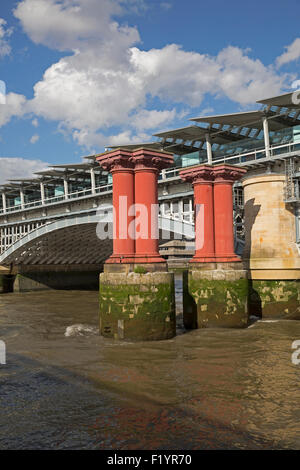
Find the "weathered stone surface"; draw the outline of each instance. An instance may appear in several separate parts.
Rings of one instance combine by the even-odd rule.
[[[119,339],[130,340],[159,340],[171,338],[176,334],[175,309],[174,274],[163,272],[140,274],[132,272],[128,274],[122,273],[111,273],[105,272],[100,275],[100,331],[103,336]]]
[[[284,202],[284,190],[286,182],[286,175],[274,173],[270,174],[256,175],[249,172],[243,180],[245,204],[245,246],[243,257],[250,274],[252,280],[289,280],[300,279],[300,255],[296,243],[295,207]]]
[[[220,269],[221,265],[217,265],[219,269],[214,269],[206,271],[201,269],[189,271],[188,288],[190,294],[194,300],[194,306],[189,305],[189,313],[187,321],[193,328],[222,327],[240,328],[248,326],[248,287],[247,272],[241,268],[241,263],[235,263],[234,270],[231,266],[227,266],[232,269]]]
[[[249,295],[249,305],[250,313],[265,318],[275,318],[300,319],[300,280],[252,280]]]

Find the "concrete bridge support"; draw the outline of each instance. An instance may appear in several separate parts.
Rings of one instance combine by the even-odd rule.
[[[188,328],[225,327],[245,327],[248,323],[248,310],[247,306],[248,290],[247,272],[244,268],[240,258],[234,253],[234,240],[232,215],[233,211],[232,188],[234,181],[238,180],[246,171],[226,164],[213,167],[206,164],[180,171],[180,175],[183,180],[191,182],[194,187],[196,251],[195,255],[189,264],[188,281],[184,280],[184,324]],[[193,298],[194,305],[190,302]]]
[[[295,206],[284,202],[285,175],[276,173],[259,175],[249,173],[243,179],[245,203],[245,225],[246,241],[243,257],[249,271],[250,283],[250,313],[267,318],[288,318],[293,319],[300,318],[300,254],[296,245]]]
[[[124,340],[159,340],[171,338],[176,334],[175,312],[174,274],[168,272],[165,260],[160,257],[158,250],[158,215],[157,206],[158,202],[157,187],[157,182],[159,171],[171,165],[173,161],[172,155],[165,152],[159,152],[141,148],[132,152],[121,148],[114,151],[107,152],[97,157],[99,164],[113,174],[114,239],[113,254],[106,262],[104,266],[104,273],[100,274],[100,333],[104,336]],[[127,184],[119,184],[115,175],[127,173]],[[124,200],[130,201],[130,205],[121,206]]]

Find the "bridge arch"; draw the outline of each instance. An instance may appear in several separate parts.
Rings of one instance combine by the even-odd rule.
[[[101,265],[104,261],[112,252],[112,240],[108,239],[98,239],[96,229],[98,224],[112,224],[113,220],[112,213],[112,207],[110,206],[105,209],[105,215],[95,212],[61,218],[54,220],[36,228],[9,246],[0,256],[0,265],[7,265],[14,264],[18,265],[83,264],[97,264]],[[161,237],[167,241],[168,233],[173,237],[190,239],[194,239],[194,227],[193,223],[176,220],[168,217],[164,217],[159,215],[159,226]]]

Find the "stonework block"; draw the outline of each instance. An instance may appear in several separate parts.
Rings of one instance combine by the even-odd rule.
[[[188,286],[189,293],[194,301],[194,308],[190,307],[190,312],[188,322],[192,328],[223,327],[240,328],[248,326],[248,285],[247,274],[245,270],[217,269],[219,270],[212,270],[212,278],[205,278],[205,271],[189,271]]]
[[[300,319],[300,280],[252,280],[249,295],[249,305],[250,313],[265,318],[275,318],[296,319]]]
[[[102,273],[100,276],[100,331],[103,336],[112,338],[128,340],[159,340],[171,338],[176,334],[175,309],[174,274],[161,272],[153,273],[138,274],[133,272],[128,274],[120,273]]]

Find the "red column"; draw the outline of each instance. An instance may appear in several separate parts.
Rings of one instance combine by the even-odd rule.
[[[228,165],[220,165],[215,167],[214,168],[214,175],[215,179],[214,184],[214,214],[215,236],[215,249],[216,261],[223,262],[231,262],[240,261],[240,258],[234,252],[233,212],[233,183],[239,179],[247,170]]]
[[[132,153],[123,149],[117,149],[117,150],[105,153],[97,157],[97,160],[104,169],[112,173],[113,181],[113,197],[114,221],[113,254],[105,263],[134,263],[135,243],[134,237],[130,237],[128,230],[130,223],[134,220],[134,216],[128,214],[129,208],[133,206],[134,202],[134,174],[133,165],[130,160]]]
[[[133,152],[133,155],[131,160],[134,164],[135,170],[135,184],[136,226],[135,263],[162,263],[166,261],[159,255],[158,240],[159,242],[158,217],[158,177],[160,170],[169,167],[173,162],[173,156],[165,152],[159,152],[148,149],[141,148]]]
[[[194,192],[195,227],[195,237],[196,249],[195,254],[191,262],[215,262],[214,231],[214,214],[213,191],[213,174],[212,167],[205,165],[201,165],[193,168],[182,170],[180,173],[181,178],[185,181],[191,182],[193,184]]]

